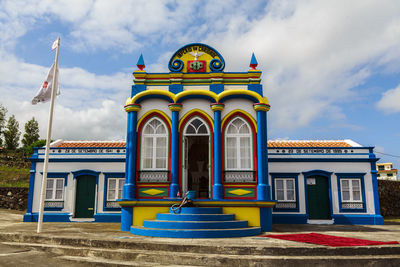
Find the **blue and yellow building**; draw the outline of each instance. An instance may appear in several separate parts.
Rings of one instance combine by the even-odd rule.
[[[254,55],[249,56],[250,66],[246,72],[224,72],[225,62],[220,53],[208,45],[196,43],[184,46],[174,53],[168,63],[169,73],[148,73],[142,55],[137,62],[138,69],[133,72],[134,84],[124,107],[127,115],[127,130],[126,141],[57,141],[51,145],[49,171],[46,193],[44,221],[74,221],[121,222],[121,230],[143,235],[185,237],[222,237],[252,235],[271,230],[273,223],[303,224],[310,223],[363,224],[383,224],[379,203],[376,163],[377,159],[371,147],[365,147],[351,140],[283,140],[267,141],[267,116],[270,106],[261,84],[261,71],[257,69],[257,61]],[[36,148],[32,160],[28,209],[23,221],[37,221],[44,153],[44,148]],[[195,207],[188,207],[172,212],[171,206],[179,204],[188,191],[195,191],[192,202]],[[195,224],[214,229],[205,234],[204,229],[184,232],[177,231],[193,228]],[[214,228],[243,228],[239,231],[216,231]],[[224,223],[203,223],[223,218]],[[161,231],[158,227],[166,229],[176,228],[173,232]],[[181,221],[193,220],[197,223],[186,223]]]
[[[251,225],[260,227],[265,231],[271,230],[272,224],[271,212],[275,202],[271,200],[270,187],[268,178],[267,135],[267,113],[270,107],[260,84],[261,71],[257,69],[257,62],[253,54],[251,60],[250,69],[246,72],[224,72],[225,62],[222,56],[213,48],[204,44],[196,43],[184,46],[174,53],[169,62],[169,73],[147,73],[144,69],[145,65],[141,56],[137,65],[139,69],[133,73],[135,77],[131,95],[126,102],[125,108],[128,118],[126,169],[126,178],[123,192],[122,209],[122,230],[128,231],[131,226],[142,225],[145,219],[154,218],[157,213],[164,212],[189,190],[196,192],[194,204],[199,207],[221,207],[224,212],[234,213],[237,218],[248,220]]]

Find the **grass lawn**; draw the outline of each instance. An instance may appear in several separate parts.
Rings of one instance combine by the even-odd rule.
[[[0,187],[29,187],[29,177],[30,169],[28,168],[21,168],[5,166],[0,166]]]
[[[384,222],[399,223],[400,223],[400,217],[386,217],[385,219],[384,217]]]

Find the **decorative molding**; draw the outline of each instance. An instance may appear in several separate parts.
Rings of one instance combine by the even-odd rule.
[[[254,171],[225,171],[225,182],[231,182],[235,183],[240,182],[254,182],[255,180]]]
[[[124,108],[126,112],[130,112],[134,111],[136,112],[140,111],[141,107],[141,105],[137,104],[128,104],[124,106]]]
[[[139,181],[142,182],[167,182],[168,180],[168,171],[145,171],[141,170],[140,172],[139,170]]]

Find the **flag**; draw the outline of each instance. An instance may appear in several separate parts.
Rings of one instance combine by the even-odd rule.
[[[53,42],[52,46],[52,50],[56,49],[58,47],[59,43],[59,39],[58,38]]]
[[[53,63],[47,75],[46,79],[43,83],[41,87],[34,98],[33,97],[32,104],[34,105],[40,102],[45,102],[50,100],[51,98],[51,92],[53,79],[55,63]],[[57,65],[56,74],[56,87],[57,85],[56,91],[56,95],[60,95],[60,85],[58,79],[58,67]]]

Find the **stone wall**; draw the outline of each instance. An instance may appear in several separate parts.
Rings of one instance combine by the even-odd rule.
[[[26,210],[27,206],[28,194],[29,189],[27,188],[11,187],[0,187],[0,208],[19,210]]]
[[[381,211],[381,215],[385,217],[400,217],[400,181],[378,180],[379,194]]]

